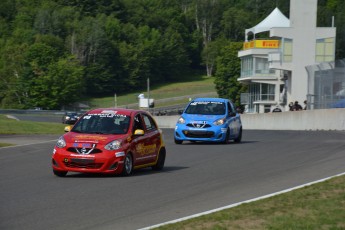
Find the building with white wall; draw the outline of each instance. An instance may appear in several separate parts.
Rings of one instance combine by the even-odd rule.
[[[260,113],[269,112],[277,106],[281,107],[283,111],[289,110],[289,102],[299,101],[301,105],[307,98],[308,90],[308,73],[305,67],[323,62],[330,62],[335,60],[335,49],[336,27],[316,27],[317,15],[317,0],[290,0],[290,20],[286,17],[276,8],[270,15],[257,25],[251,28],[246,30],[246,39],[242,50],[238,52],[238,56],[241,60],[241,75],[238,81],[248,85],[248,93],[241,95],[241,102],[246,108],[246,112],[251,113]],[[267,38],[262,37],[266,34]]]

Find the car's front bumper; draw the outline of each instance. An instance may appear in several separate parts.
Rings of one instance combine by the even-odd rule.
[[[121,172],[123,168],[124,153],[120,151],[116,152],[108,153],[92,154],[88,154],[88,155],[71,153],[63,149],[55,148],[52,158],[52,166],[54,170],[61,171],[79,172],[86,173],[96,173],[117,174]],[[117,154],[120,157],[115,157],[117,152]]]
[[[174,136],[175,140],[184,141],[200,141],[221,142],[225,140],[227,131],[227,128],[222,126],[214,126],[207,128],[193,128],[178,124],[177,126],[176,124]]]

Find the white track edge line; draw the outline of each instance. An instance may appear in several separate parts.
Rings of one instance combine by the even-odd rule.
[[[50,140],[42,142],[31,143],[27,144],[18,145],[8,146],[0,147],[0,151],[2,149],[8,148],[11,148],[25,146],[37,144],[48,143],[48,142],[57,141],[57,139],[53,140]]]
[[[236,203],[218,208],[203,212],[195,214],[181,218],[154,225],[139,229],[137,230],[147,230],[170,224],[175,223],[194,218],[209,214],[238,206],[242,204],[248,203],[264,199],[278,195],[292,191],[301,188],[325,181],[336,177],[345,175],[345,172],[339,174],[322,179],[294,187],[277,192],[266,195],[259,197]]]

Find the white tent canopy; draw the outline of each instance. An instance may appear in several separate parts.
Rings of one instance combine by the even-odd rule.
[[[290,27],[290,20],[276,7],[265,19],[255,26],[249,29],[246,29],[245,32],[245,40],[248,41],[248,34],[253,33],[255,39],[255,34],[260,33],[265,31],[269,31],[271,28],[276,27]]]

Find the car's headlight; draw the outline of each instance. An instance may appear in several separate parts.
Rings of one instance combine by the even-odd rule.
[[[214,125],[222,125],[226,122],[226,118],[222,118],[220,119],[219,119],[213,122]]]
[[[66,116],[66,120],[69,120],[71,118],[68,116]]]
[[[182,124],[184,124],[185,123],[185,119],[183,117],[179,117],[179,118],[177,122],[177,123]]]
[[[107,150],[116,150],[120,148],[121,148],[121,141],[119,140],[115,140],[107,144],[104,148]]]
[[[66,145],[66,143],[62,135],[58,140],[56,144],[56,147],[60,148],[64,148]]]

